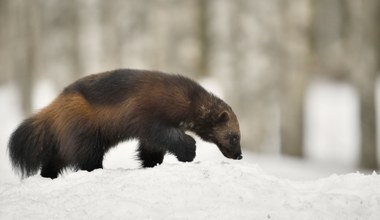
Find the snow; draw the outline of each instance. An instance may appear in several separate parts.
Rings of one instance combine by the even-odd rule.
[[[279,178],[266,174],[257,164],[246,162],[229,160],[217,162],[165,163],[154,168],[146,169],[101,169],[90,172],[81,171],[74,173],[70,173],[54,180],[47,179],[37,176],[28,178],[19,183],[2,184],[0,188],[0,219],[141,219],[378,219],[380,215],[380,176],[376,174],[366,175],[356,173],[344,175],[334,175],[327,178],[311,181],[293,181]]]
[[[342,82],[331,82],[321,79],[319,79],[309,87],[306,99],[306,141],[305,146],[306,154],[313,158],[322,161],[332,161],[339,162],[343,164],[349,164],[353,162],[358,163],[357,156],[359,153],[360,137],[359,106],[359,100],[358,93],[352,85]]]

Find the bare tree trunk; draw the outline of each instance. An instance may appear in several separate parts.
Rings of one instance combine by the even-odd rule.
[[[122,36],[121,32],[122,28],[119,27],[120,23],[120,10],[123,8],[119,1],[112,2],[106,1],[100,1],[99,7],[100,7],[101,18],[102,36],[102,41],[103,61],[106,68],[117,68],[121,66],[122,62],[122,50],[120,41]]]
[[[285,87],[289,87],[285,90],[289,90],[284,95],[281,102],[281,153],[292,156],[302,157],[304,156],[304,152],[303,148],[304,140],[304,101],[303,91],[305,87],[302,84],[305,82],[291,82],[287,81]],[[297,89],[294,88],[297,87]]]
[[[375,79],[374,74],[371,78],[370,76],[364,85],[359,85],[360,101],[360,122],[361,140],[360,163],[360,168],[371,169],[376,170],[378,167],[377,163],[376,130],[376,121],[375,98]]]
[[[80,77],[81,74],[83,74],[83,65],[81,57],[80,35],[81,26],[80,25],[80,17],[79,12],[80,8],[80,4],[81,3],[76,0],[71,0],[69,8],[70,8],[71,19],[71,23],[69,29],[71,30],[69,30],[71,34],[71,51],[72,67],[73,73],[71,73],[74,79]]]
[[[358,1],[352,0],[348,2],[348,8],[351,19],[350,20],[350,31],[348,37],[348,52],[351,58],[349,61],[348,65],[352,71],[354,82],[357,86],[360,96],[360,122],[361,140],[360,165],[362,168],[373,169],[378,169],[377,160],[376,125],[375,94],[375,84],[376,74],[378,70],[379,52],[376,46],[378,44],[379,40],[378,18],[380,10],[380,4],[377,0],[365,1]]]
[[[348,32],[348,24],[350,16],[348,14],[346,4],[346,0],[320,0],[316,1],[312,1],[313,13],[313,22],[312,26],[313,30],[312,41],[316,56],[315,55],[316,68],[315,73],[339,80],[349,80],[350,76],[350,72],[347,67],[346,63],[347,59],[347,55],[345,52],[345,48],[344,41]]]
[[[295,4],[293,1],[288,1],[283,5],[285,6],[284,11],[284,37],[287,46],[286,51],[287,68],[287,72],[283,74],[283,90],[281,96],[281,152],[288,155],[302,157],[304,153],[303,147],[304,141],[304,97],[308,74],[309,76],[311,70],[310,66],[311,62],[310,47],[310,30],[309,30],[311,19],[310,15],[311,5],[310,1],[304,1],[302,0]]]
[[[11,75],[11,64],[10,66],[11,60],[11,51],[9,43],[11,39],[9,36],[11,22],[10,15],[10,8],[9,6],[10,4],[8,0],[0,0],[0,67],[1,65],[0,74],[0,84],[1,84],[9,79]]]
[[[35,6],[29,1],[14,1],[11,6],[14,23],[14,35],[13,48],[15,48],[13,60],[14,60],[13,67],[17,82],[21,93],[22,104],[22,108],[25,114],[30,114],[32,110],[32,96],[35,72],[36,72],[36,45],[35,22],[36,16],[35,11]]]
[[[198,0],[199,26],[199,34],[200,50],[199,65],[199,69],[197,72],[198,77],[207,75],[209,70],[208,68],[209,60],[208,61],[209,51],[208,24],[208,7],[209,1],[207,0]]]

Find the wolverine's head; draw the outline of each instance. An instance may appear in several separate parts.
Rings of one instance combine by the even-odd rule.
[[[207,115],[200,124],[202,124],[197,130],[196,132],[203,140],[215,143],[225,157],[238,160],[242,159],[242,155],[240,143],[240,132],[238,120],[236,116],[230,107],[222,101],[218,99],[218,105],[214,106],[214,108],[205,110],[208,112],[204,115]]]
[[[212,128],[211,135],[211,141],[215,143],[218,147],[224,156],[231,159],[238,159],[238,160],[242,159],[242,155],[240,143],[240,133],[239,124],[236,115],[231,111],[223,111],[218,115],[216,123]]]

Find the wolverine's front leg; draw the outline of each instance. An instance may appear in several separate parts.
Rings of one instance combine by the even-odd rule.
[[[155,128],[153,132],[154,135],[152,141],[158,145],[161,146],[169,152],[175,155],[179,161],[184,162],[192,162],[196,155],[196,143],[194,139],[190,136],[186,134],[181,130],[177,128],[169,127],[162,127]]]
[[[189,162],[193,161],[196,155],[196,143],[194,139],[190,136],[184,133],[181,135],[180,140],[176,142],[169,146],[169,152],[173,153],[177,158],[179,161],[184,162]]]
[[[162,163],[166,150],[159,148],[157,145],[150,142],[145,139],[141,140],[140,141],[139,146],[137,150],[138,152],[138,156],[141,161],[141,163],[142,167],[146,168],[147,167],[153,167]]]

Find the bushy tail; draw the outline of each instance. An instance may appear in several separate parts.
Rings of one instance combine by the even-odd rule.
[[[13,168],[21,173],[22,177],[25,177],[33,175],[37,173],[41,166],[42,161],[46,153],[51,146],[49,146],[52,137],[48,134],[49,132],[49,125],[45,122],[37,122],[33,117],[23,121],[11,136],[8,147],[9,153],[13,167]]]

